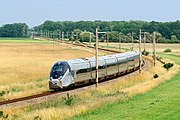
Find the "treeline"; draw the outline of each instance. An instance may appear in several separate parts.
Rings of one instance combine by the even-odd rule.
[[[95,29],[98,27],[100,31],[107,32],[109,33],[105,34],[101,34],[100,36],[100,40],[107,40],[114,42],[118,42],[119,38],[123,42],[127,42],[131,40],[133,31],[133,38],[136,40],[140,39],[139,38],[139,32],[140,28],[143,32],[146,32],[147,42],[151,42],[154,30],[157,34],[157,42],[164,43],[180,43],[180,22],[179,20],[172,22],[159,22],[151,21],[153,22],[141,21],[89,21],[79,21],[75,22],[71,21],[66,21],[62,22],[58,21],[57,22],[51,21],[47,20],[49,21],[46,21],[42,24],[31,29],[24,23],[20,23],[8,24],[1,26],[0,27],[0,37],[28,37],[33,34],[32,33],[32,32],[44,34],[54,34],[55,32],[57,38],[60,32],[65,34],[64,35],[65,37],[68,32],[70,40],[72,32],[76,38],[79,34],[79,40],[84,41],[88,41],[90,33],[92,33],[92,37],[95,36]]]
[[[60,21],[55,22],[51,21],[46,21],[42,24],[38,26],[34,27],[34,29],[36,32],[41,31],[45,32],[49,31],[58,32],[62,31],[65,32],[82,31],[91,32],[95,34],[95,29],[98,27],[100,31],[105,31],[105,32],[109,31],[110,36],[113,36],[114,34],[116,37],[115,33],[120,33],[125,35],[129,38],[132,32],[134,32],[135,39],[136,38],[137,38],[139,34],[139,31],[140,29],[145,32],[151,37],[153,32],[156,31],[158,36],[158,42],[170,42],[168,43],[175,42],[180,42],[180,20],[173,22],[159,22],[151,21],[153,22],[139,21],[109,21],[111,22],[103,21],[80,21],[74,22],[70,21],[58,22]],[[110,40],[113,40],[112,37],[110,37]]]
[[[28,37],[29,35],[28,36],[29,27],[24,23],[15,23],[13,24],[7,24],[0,27],[0,37]]]

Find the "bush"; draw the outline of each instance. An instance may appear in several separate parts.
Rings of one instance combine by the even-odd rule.
[[[169,49],[165,49],[164,52],[171,52],[171,49],[167,48]]]
[[[34,120],[42,120],[40,116],[36,116],[35,118],[34,116]]]
[[[0,96],[3,96],[6,92],[5,91],[1,91],[0,94]]]
[[[159,77],[158,74],[154,74],[153,77],[154,78],[158,78]]]
[[[64,98],[65,104],[66,105],[70,106],[73,102],[74,99],[73,96],[68,93],[67,92],[67,96]]]
[[[163,64],[165,64],[165,62],[161,60],[164,58],[158,56],[155,58]]]
[[[149,54],[149,52],[144,50],[143,50],[142,54],[146,56],[150,55]]]
[[[164,59],[162,57],[158,56],[156,58],[158,61]]]
[[[172,67],[173,67],[174,64],[172,63],[166,63],[162,66],[168,70]]]
[[[2,111],[0,111],[0,118],[6,119],[7,117],[8,119],[8,114],[4,115],[4,112]]]

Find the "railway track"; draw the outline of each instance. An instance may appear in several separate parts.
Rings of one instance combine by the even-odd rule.
[[[63,43],[61,42],[68,44],[72,44],[78,46],[86,47],[90,48],[95,49],[94,47],[83,43],[73,43],[69,42],[61,41],[56,40],[56,42],[58,42]],[[100,50],[114,53],[122,53],[120,51],[112,50],[110,49],[98,48]]]
[[[76,86],[72,88],[67,89],[59,91],[49,91],[39,94],[23,97],[15,99],[3,101],[0,102],[0,108],[3,107],[10,106],[16,104],[15,106],[19,106],[18,104],[23,104],[21,103],[28,104],[34,103],[38,101],[38,99],[43,99],[43,97],[47,97],[57,94],[65,94],[70,91],[73,92],[81,89],[85,89],[87,87],[92,87],[94,83],[88,83],[88,84],[77,86]],[[123,76],[131,73],[138,70],[139,69],[135,69],[135,70],[128,72],[118,76],[113,76],[109,78],[106,78],[100,81],[100,83],[101,83],[112,80],[121,76]],[[108,51],[110,52],[119,53],[119,51],[117,51],[106,49],[100,48],[100,50]],[[86,46],[82,44],[77,44],[77,43],[73,45],[82,46],[84,47],[95,48],[91,46]],[[142,63],[142,68],[146,66],[146,63],[144,59]],[[59,42],[58,40],[57,42]],[[71,42],[70,44],[72,44]]]

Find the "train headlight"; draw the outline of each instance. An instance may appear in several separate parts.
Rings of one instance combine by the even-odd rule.
[[[61,76],[57,79],[60,80],[62,79],[62,76]]]

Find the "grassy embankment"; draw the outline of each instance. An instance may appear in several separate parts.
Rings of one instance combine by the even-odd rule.
[[[36,39],[22,38],[0,38],[0,43],[43,43],[52,44],[52,42],[41,40]]]
[[[10,99],[16,98],[29,95],[40,93],[44,92],[49,90],[48,86],[49,72],[53,63],[58,62],[56,61],[70,59],[81,57],[79,58],[85,57],[89,57],[93,56],[93,53],[89,51],[85,51],[80,49],[80,48],[74,46],[56,43],[50,42],[49,41],[37,40],[18,38],[0,38],[0,101]]]
[[[6,114],[9,114],[9,118],[14,118],[14,116],[19,119],[33,119],[37,118],[46,119],[58,119],[56,120],[72,117],[72,116],[84,113],[87,114],[76,118],[82,118],[82,119],[87,116],[86,115],[90,115],[92,113],[87,113],[86,112],[93,109],[101,107],[103,105],[107,105],[111,103],[116,104],[114,103],[125,102],[131,100],[132,96],[134,96],[138,94],[144,93],[161,83],[166,80],[167,80],[173,76],[179,68],[179,67],[175,65],[171,70],[167,71],[163,68],[162,69],[162,64],[158,63],[156,67],[152,67],[149,71],[142,72],[141,74],[134,76],[122,78],[117,78],[122,80],[120,80],[116,82],[112,82],[112,83],[97,87],[99,88],[97,89],[93,88],[79,92],[75,93],[70,93],[73,99],[63,99],[66,97],[64,96],[55,97],[55,98],[48,101],[25,107],[19,108],[9,108],[3,109]],[[152,76],[156,73],[159,75],[159,78],[155,79],[154,80]],[[68,106],[67,103],[71,103]],[[111,106],[110,104],[108,107]],[[115,101],[120,101],[118,102]]]
[[[114,119],[120,120],[118,119],[128,120],[132,120],[130,119],[137,120],[151,120],[158,119],[165,120],[163,119],[170,120],[178,120],[180,117],[180,93],[179,95],[180,87],[180,70],[176,75],[169,80],[160,85],[156,87],[150,91],[144,94],[141,94],[127,100],[123,101],[118,101],[111,104],[106,105],[94,110],[78,116],[71,118],[72,119],[76,120],[83,119],[90,120],[94,119],[98,120],[105,119],[111,119],[116,120]],[[178,64],[180,65],[180,56],[174,55],[164,54],[160,54],[160,56],[170,59],[174,61]]]

